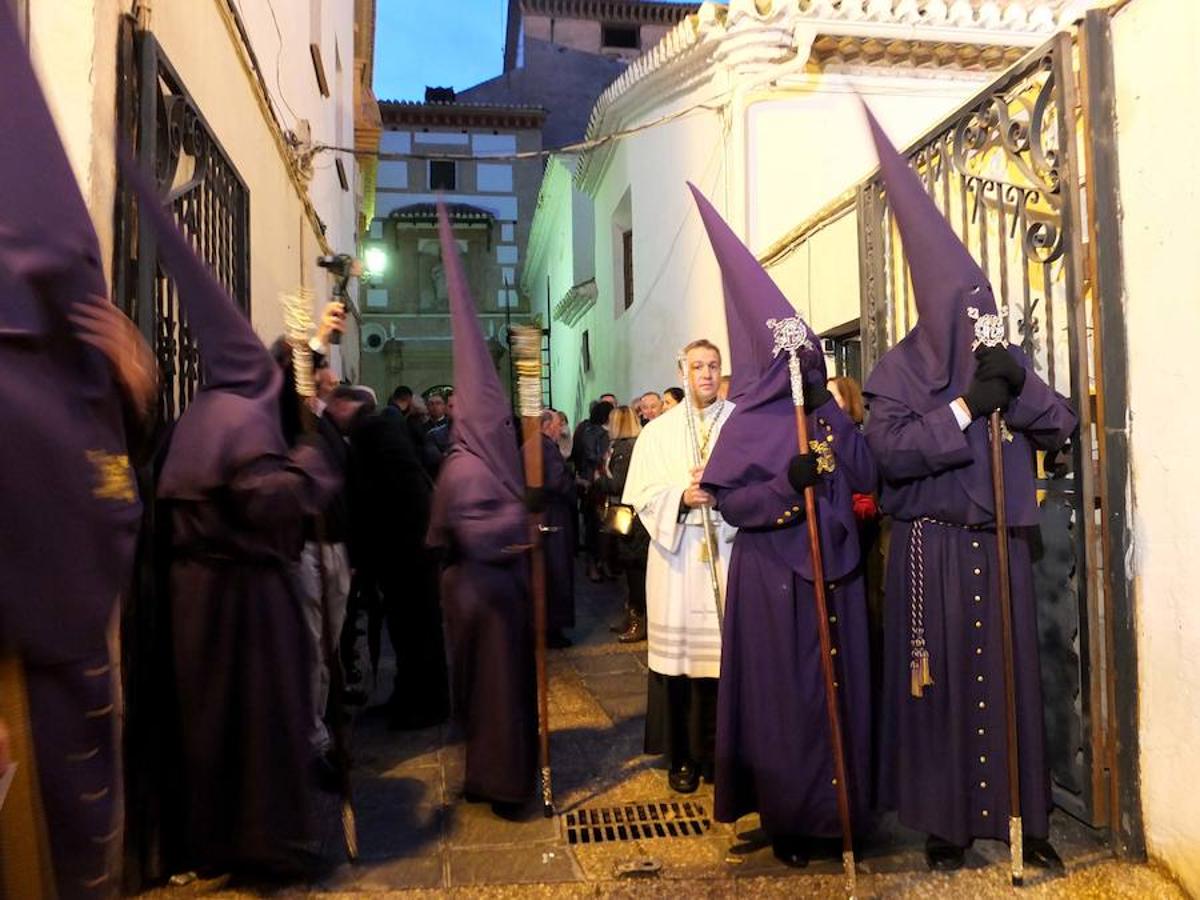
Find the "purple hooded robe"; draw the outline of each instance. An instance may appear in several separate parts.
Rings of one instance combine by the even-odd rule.
[[[450,300],[453,339],[456,410],[450,450],[440,469],[434,495],[428,543],[443,550],[442,599],[450,647],[452,692],[456,713],[464,728],[466,741],[465,793],[469,797],[504,803],[522,803],[533,794],[536,771],[536,715],[532,624],[526,548],[530,541],[529,516],[523,502],[524,486],[510,406],[485,345],[446,212],[439,204],[439,232]]]
[[[315,442],[303,442],[288,451],[279,416],[280,371],[250,325],[178,230],[149,181],[122,156],[123,175],[138,196],[141,227],[152,230],[164,270],[172,277],[199,349],[204,379],[199,392],[175,426],[163,462],[157,493],[170,541],[169,599],[175,715],[180,757],[178,808],[182,844],[176,865],[192,868],[263,871],[283,875],[305,874],[318,850],[308,732],[313,720],[309,641],[302,618],[297,572],[306,516],[316,515],[341,486],[335,471]]]
[[[726,521],[738,527],[729,572],[718,705],[715,818],[729,822],[757,810],[763,827],[771,836],[834,836],[840,832],[812,579],[812,560],[803,499],[786,478],[789,462],[798,450],[787,354],[774,355],[774,341],[765,322],[797,315],[768,274],[697,189],[692,188],[722,273],[737,406],[717,441],[702,478]],[[807,413],[810,440],[834,466],[815,487],[837,681],[853,821],[860,823],[867,809],[870,741],[868,636],[858,536],[851,505],[852,494],[875,489],[876,471],[863,438],[850,418],[831,400]],[[800,352],[807,382],[824,385],[826,374],[819,341],[809,329],[810,349]]]
[[[115,678],[106,635],[117,604],[128,589],[142,507],[132,466],[124,398],[104,356],[78,338],[66,315],[88,295],[107,295],[94,228],[8,4],[0,4],[0,82],[5,86],[0,111],[0,481],[4,512],[0,527],[0,655],[15,655],[24,673],[36,766],[26,759],[16,778],[36,770],[57,893],[62,898],[114,896],[120,887],[121,811]]]
[[[867,111],[892,212],[898,222],[920,319],[909,334],[880,360],[864,387],[870,410],[865,434],[884,478],[880,507],[894,519],[886,584],[880,800],[907,825],[964,847],[975,837],[1008,839],[1008,800],[1005,721],[996,542],[987,419],[978,418],[962,431],[949,404],[967,389],[976,367],[971,348],[975,324],[967,309],[994,315],[996,306],[988,280],[937,209],[920,182]],[[1019,347],[1007,347],[1027,370],[1023,388],[1003,416],[1013,437],[1003,445],[1008,520],[1022,810],[1026,836],[1043,839],[1048,835],[1049,784],[1044,751],[1042,705],[1029,534],[1038,526],[1034,450],[1059,448],[1075,428],[1077,418],[1066,402],[1039,378]],[[915,698],[910,687],[914,614],[922,620],[933,683]]]

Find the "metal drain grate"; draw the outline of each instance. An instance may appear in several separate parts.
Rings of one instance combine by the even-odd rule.
[[[705,835],[711,828],[711,821],[704,805],[693,801],[670,801],[666,802],[628,804],[617,806],[583,808],[563,814],[569,844],[592,844],[643,839],[693,837]]]

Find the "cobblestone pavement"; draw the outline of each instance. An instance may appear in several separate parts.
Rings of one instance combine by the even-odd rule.
[[[712,786],[704,785],[688,799],[670,793],[659,760],[641,755],[646,673],[644,644],[625,646],[616,643],[607,627],[618,615],[620,599],[613,585],[594,585],[579,576],[575,647],[550,654],[552,743],[557,818],[546,819],[536,807],[521,821],[499,819],[486,804],[465,803],[461,796],[463,754],[449,727],[402,733],[388,731],[381,710],[367,709],[356,722],[356,803],[360,840],[360,861],[339,866],[325,880],[306,889],[275,892],[286,896],[521,897],[730,897],[831,898],[844,896],[840,859],[814,859],[805,870],[792,870],[775,861],[768,845],[743,856],[728,852],[741,836],[755,837],[756,817],[746,817],[733,826],[712,822],[701,835],[570,843],[566,816],[583,809],[679,802],[679,813],[712,813]],[[1015,896],[1006,879],[1007,846],[981,841],[969,853],[963,872],[934,876],[924,866],[921,837],[886,818],[859,853],[859,896],[886,898],[977,898]],[[1032,870],[1020,897],[1183,898],[1183,891],[1152,868],[1115,861],[1097,835],[1060,813],[1053,819],[1053,840],[1068,863],[1067,877],[1049,879]],[[154,892],[162,898],[261,896],[217,880]],[[647,862],[652,874],[619,875],[620,868]],[[380,678],[380,701],[390,683],[390,671]]]

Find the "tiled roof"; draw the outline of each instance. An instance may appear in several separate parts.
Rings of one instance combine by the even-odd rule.
[[[385,100],[378,103],[384,126],[395,125],[458,125],[482,127],[501,127],[539,130],[548,112],[542,106],[490,102],[474,103],[470,102],[436,103]]]

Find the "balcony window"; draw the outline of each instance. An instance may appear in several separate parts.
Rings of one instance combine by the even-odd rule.
[[[454,160],[431,160],[429,164],[429,190],[434,191],[457,191],[456,164]]]
[[[607,49],[640,49],[640,38],[638,26],[618,25],[602,25],[602,46]]]

